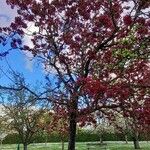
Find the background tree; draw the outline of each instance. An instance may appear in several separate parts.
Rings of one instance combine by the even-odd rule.
[[[9,133],[7,127],[6,129],[7,124],[1,115],[0,116],[0,136],[1,134],[0,138],[1,146],[2,148],[2,143],[5,138],[7,135]],[[2,109],[1,112],[2,114]]]
[[[98,112],[96,114],[97,121],[94,127],[95,132],[98,134],[100,139],[100,143],[103,143],[104,138],[103,140],[105,134],[109,133],[113,133],[114,135],[114,127],[112,126],[107,118],[108,117],[103,114]]]
[[[128,102],[128,104],[126,103],[127,107],[128,106],[125,110],[124,107],[122,110],[124,111],[115,112],[111,112],[109,119],[110,123],[113,125],[116,130],[117,131],[121,133],[125,136],[126,142],[129,135],[132,139],[134,144],[134,148],[136,149],[140,149],[140,146],[139,141],[145,133],[142,131],[148,131],[149,129],[148,125],[149,123],[149,117],[147,116],[149,111],[149,109],[145,109],[149,107],[148,102],[149,101],[144,101],[141,95],[139,100],[138,97],[130,99]],[[145,102],[146,102],[147,106],[145,108]],[[142,112],[145,111],[147,112]]]
[[[143,99],[141,95],[140,96],[140,100],[137,96],[135,99],[130,99],[130,104],[129,102],[130,106],[124,111],[126,112],[123,112],[124,119],[125,119],[130,132],[133,140],[135,149],[139,149],[140,147],[139,143],[139,139],[144,132],[143,131],[149,130],[149,120],[148,113],[149,115],[149,110],[148,106],[149,108],[148,102],[150,100],[143,101]],[[146,104],[147,106],[144,105]]]
[[[25,150],[27,150],[27,145],[31,143],[33,139],[33,136],[38,132],[39,128],[39,122],[40,118],[42,115],[43,111],[40,107],[36,100],[37,100],[34,95],[24,89],[20,90],[14,91],[9,90],[7,94],[5,92],[5,97],[3,100],[2,104],[4,108],[3,111],[4,115],[3,117],[7,123],[7,128],[13,132],[17,132],[22,143],[23,143],[24,149]],[[18,84],[23,84],[25,87],[25,83],[24,79],[19,77],[19,78],[15,79]],[[16,85],[14,86],[13,84],[12,88],[16,88],[17,89]]]
[[[117,112],[113,115],[115,116],[112,116],[112,119],[108,121],[111,125],[112,126],[113,126],[114,131],[117,135],[117,133],[121,133],[124,138],[124,139],[127,145],[128,143],[128,138],[129,134],[131,131],[129,127],[128,120],[128,119],[123,117],[123,115]]]
[[[68,136],[68,126],[69,128],[68,124],[67,113],[65,109],[60,107],[61,106],[55,106],[53,110],[49,111],[47,110],[44,115],[41,119],[40,123],[40,127],[49,135],[53,134],[57,134],[61,140],[62,144],[62,150],[64,150],[64,144],[65,140]],[[65,116],[67,117],[64,117]]]
[[[62,105],[67,108],[69,121],[69,141],[68,150],[75,150],[76,129],[78,118],[89,119],[88,115],[96,110],[102,111],[107,109],[105,108],[114,109],[117,107],[126,108],[129,98],[133,96],[142,95],[143,93],[141,89],[146,89],[147,93],[144,92],[144,95],[149,93],[149,76],[150,72],[149,65],[149,24],[149,10],[150,2],[143,0],[104,0],[100,1],[82,0],[77,1],[61,0],[63,1],[55,0],[50,1],[46,0],[38,1],[34,0],[22,1],[7,0],[6,2],[13,7],[16,6],[18,10],[18,15],[9,28],[3,28],[1,32],[7,32],[11,34],[17,32],[22,37],[26,36],[26,31],[29,23],[33,23],[37,29],[36,32],[32,33],[30,38],[33,44],[33,48],[25,45],[23,47],[18,40],[13,40],[11,44],[13,48],[19,47],[20,49],[30,51],[34,56],[38,56],[45,65],[47,71],[55,73],[56,80],[55,87],[53,91],[53,97],[49,97],[49,101]],[[144,96],[142,100],[146,100]]]

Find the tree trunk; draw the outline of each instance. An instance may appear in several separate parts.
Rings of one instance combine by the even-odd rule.
[[[136,149],[140,149],[139,140],[138,139],[134,139],[133,143],[134,141],[134,148]]]
[[[62,138],[62,150],[64,150],[64,140]]]
[[[27,144],[25,143],[23,144],[24,150],[27,150]]]
[[[76,119],[76,113],[74,112],[73,114],[73,111],[70,115],[69,120],[69,137],[68,150],[75,150],[75,146],[76,136],[76,124],[77,126]]]
[[[47,135],[46,133],[45,142],[45,146],[47,146]]]
[[[104,136],[100,135],[100,142],[102,145],[103,141],[103,137]]]
[[[136,149],[140,149],[139,138],[138,132],[136,132],[133,138],[134,148]]]
[[[125,135],[125,141],[127,145],[128,143],[128,137],[129,136]]]
[[[0,141],[1,145],[1,149],[2,147],[2,140]]]

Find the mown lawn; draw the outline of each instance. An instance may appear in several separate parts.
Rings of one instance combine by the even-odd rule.
[[[49,144],[44,145],[46,144],[31,144],[28,146],[28,150],[61,150],[61,143],[47,143]],[[134,150],[132,142],[129,142],[129,144],[125,144],[124,142],[107,142],[107,150]],[[15,144],[11,144],[13,145],[3,145],[1,148],[0,146],[0,150],[17,150],[17,145]],[[141,147],[141,150],[150,150],[150,142],[142,142],[140,143]],[[86,143],[77,143],[76,146],[77,150],[87,150],[87,146]],[[98,146],[92,146],[91,150],[103,150],[105,149]],[[23,150],[22,145],[20,145],[20,150]],[[65,144],[65,150],[67,150],[67,144]]]

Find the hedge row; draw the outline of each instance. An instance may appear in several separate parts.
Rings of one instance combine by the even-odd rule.
[[[31,144],[32,142],[36,143],[53,142],[60,142],[61,140],[60,136],[57,134],[46,135],[44,134],[39,134],[35,136],[33,140],[32,138]],[[84,131],[80,131],[82,132],[78,132],[76,140],[78,142],[82,142],[99,141],[100,139],[100,138],[98,134],[93,134],[95,133]],[[106,133],[102,135],[104,136],[102,137],[104,141],[123,141],[125,140],[123,135],[121,134]],[[9,134],[11,135],[6,135],[8,136],[4,139],[3,143],[8,144],[21,143],[21,142],[18,135],[16,134]],[[132,139],[132,138],[129,134],[128,136],[128,140],[131,141]],[[64,141],[67,141],[68,138],[66,137],[65,136]],[[141,137],[140,139],[142,140],[145,139]]]

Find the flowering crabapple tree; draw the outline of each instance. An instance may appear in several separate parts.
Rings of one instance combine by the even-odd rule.
[[[139,123],[142,124],[143,130],[142,131],[144,134],[146,140],[148,141],[150,138],[149,134],[150,132],[150,124],[149,126],[150,122],[150,118],[149,113],[150,115],[150,108],[149,110],[150,106],[150,101],[146,101],[141,109],[139,109]]]
[[[10,29],[8,27],[4,27],[2,31],[2,28],[0,28],[0,59],[1,59],[7,56],[10,52],[11,51],[15,49],[17,49],[18,46],[22,44],[22,42],[20,38],[20,36],[19,36],[14,32],[10,34]],[[5,45],[6,47],[9,49],[5,49]]]
[[[60,149],[64,150],[64,144],[65,140],[68,136],[68,126],[69,128],[68,124],[67,111],[62,107],[58,105],[53,108],[53,111],[49,111],[47,110],[43,116],[42,120],[40,122],[40,128],[45,131],[47,135],[53,134],[53,133],[58,135],[60,139],[62,144],[62,148]],[[65,115],[66,117],[63,116]]]
[[[110,113],[106,116],[110,118],[109,119],[110,122],[118,132],[122,133],[125,137],[125,140],[127,140],[127,136],[130,135],[133,141],[135,150],[136,149],[140,149],[139,138],[143,136],[147,136],[146,134],[148,133],[150,128],[149,127],[150,122],[149,111],[150,111],[149,106],[149,99],[146,99],[146,97],[144,101],[144,98],[146,95],[145,91],[147,90],[142,89],[144,93],[143,92],[143,96],[141,95],[134,95],[136,96],[129,99],[127,100],[129,101],[124,101],[124,106],[123,106],[121,111],[109,112]],[[126,106],[126,108],[123,107]]]
[[[22,38],[28,36],[30,41],[32,42],[32,46],[20,44],[17,40],[13,40],[12,45],[13,49],[17,47],[21,49],[32,53],[34,57],[39,57],[48,72],[54,74],[58,82],[55,83],[56,86],[53,91],[53,99],[49,98],[50,101],[66,107],[67,109],[69,121],[69,139],[68,150],[75,150],[75,146],[76,130],[78,118],[84,119],[84,117],[97,110],[103,111],[109,109],[126,108],[126,103],[132,97],[139,97],[144,94],[143,101],[145,101],[149,96],[149,92],[150,82],[149,77],[150,73],[149,62],[149,36],[150,20],[149,18],[150,2],[145,0],[96,0],[94,1],[88,0],[11,0],[6,0],[7,4],[11,5],[12,8],[16,7],[18,11],[18,15],[8,28],[1,28],[1,32],[10,34],[15,33],[19,34]],[[35,27],[36,31],[27,35],[28,26],[31,22]]]
[[[123,112],[124,119],[125,119],[127,127],[128,127],[128,131],[129,131],[132,138],[134,144],[134,148],[136,149],[140,149],[139,140],[141,133],[144,133],[142,132],[148,129],[148,127],[146,127],[146,123],[147,125],[146,121],[145,123],[146,119],[144,116],[145,116],[142,111],[142,107],[141,106],[143,105],[141,101],[136,97],[136,99],[130,101],[130,102],[128,109],[125,110],[125,112]],[[142,116],[142,114],[144,118],[143,121],[145,122],[141,122]]]
[[[3,106],[3,110],[1,111],[2,117],[5,127],[9,132],[10,133],[17,133],[21,142],[22,142],[23,146],[23,150],[27,150],[28,149],[28,145],[31,143],[34,138],[34,137],[38,132],[40,128],[39,127],[39,121],[40,119],[43,115],[43,109],[39,104],[35,96],[28,91],[24,89],[18,90],[11,90],[14,89],[19,89],[20,87],[20,85],[26,86],[28,84],[26,84],[24,79],[22,76],[19,76],[13,80],[15,81],[13,85],[10,85],[10,89],[9,89],[2,91],[1,99],[1,105]]]
[[[114,135],[114,127],[110,124],[108,119],[106,118],[108,117],[103,114],[98,112],[96,114],[97,121],[94,127],[94,132],[99,135],[100,143],[103,143],[104,138],[103,140],[105,134],[113,133]]]

